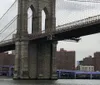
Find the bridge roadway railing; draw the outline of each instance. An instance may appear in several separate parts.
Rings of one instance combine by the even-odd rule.
[[[80,20],[69,23],[62,25],[56,27],[56,30],[51,30],[53,31],[50,30],[46,31],[44,30],[38,33],[34,34],[30,34],[29,36],[29,40],[40,38],[46,36],[55,34],[60,33],[64,31],[68,31],[78,28],[85,27],[91,25],[100,23],[100,15],[95,16],[91,17],[90,17]],[[11,39],[4,41],[0,42],[0,46],[6,44],[14,42],[14,40],[12,39]]]
[[[49,30],[45,32],[45,31],[31,35],[29,35],[30,37],[30,39],[34,39],[39,38],[50,35],[61,33],[67,31],[74,30],[75,29],[84,27],[89,26],[91,25],[100,23],[100,15],[95,16],[91,17],[90,17],[80,20],[72,22],[62,25],[56,27],[56,30],[51,30],[53,31]]]
[[[77,27],[81,27],[90,25],[100,23],[100,15],[96,15],[98,16],[94,16],[83,19],[76,21],[65,24],[55,27],[57,28],[56,32],[58,29],[58,32],[61,28],[63,31],[64,27],[65,29],[68,28],[72,28],[76,26]]]

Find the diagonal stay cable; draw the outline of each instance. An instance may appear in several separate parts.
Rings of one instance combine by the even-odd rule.
[[[17,19],[18,15],[16,15],[4,28],[0,30],[0,36],[9,26],[10,28],[11,24],[13,24],[13,22]],[[31,15],[31,16],[27,18],[29,19],[33,16]]]
[[[2,42],[11,35],[16,31],[16,29],[13,31],[7,36],[3,39],[0,41]],[[33,16],[31,15],[31,16],[27,18],[29,19]],[[11,20],[14,21],[12,23],[17,19],[15,16],[15,20]],[[14,18],[13,17],[13,19],[14,19]],[[10,25],[11,25],[11,24],[10,23]],[[8,25],[8,27],[9,27],[9,26]]]
[[[3,41],[11,35],[16,31],[16,29],[13,31],[0,42],[2,42]],[[31,16],[27,18],[29,19],[33,16],[31,15]]]
[[[0,19],[1,20],[7,13],[7,11],[8,13],[10,9],[14,6],[17,1],[18,0],[16,0],[11,6],[3,15]]]
[[[2,42],[11,35],[17,30],[15,28],[15,30],[11,32],[11,33],[1,40],[1,42]]]
[[[10,27],[17,18],[17,16],[15,16],[5,27],[0,30],[0,35],[9,27]]]

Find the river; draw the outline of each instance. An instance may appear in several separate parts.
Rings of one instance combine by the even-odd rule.
[[[0,85],[100,85],[100,80],[76,80],[64,79],[54,80],[56,81],[48,80],[19,80],[7,79],[4,78],[0,79]]]

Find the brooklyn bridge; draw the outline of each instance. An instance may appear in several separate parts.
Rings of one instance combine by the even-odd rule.
[[[0,52],[10,51],[11,50],[15,50],[15,60],[14,75],[14,79],[57,79],[56,69],[55,58],[55,54],[56,50],[57,42],[61,40],[71,39],[73,40],[77,40],[82,36],[88,35],[100,32],[100,15],[90,17],[80,20],[69,23],[64,24],[56,27],[56,18],[55,14],[56,0],[16,0],[13,4],[4,15],[0,20],[1,27],[0,34],[0,40],[1,38],[0,45]],[[42,19],[41,12],[43,9],[46,15],[45,22],[45,30],[42,30],[41,17]],[[32,20],[32,34],[28,33],[28,20],[31,16]],[[8,17],[12,17],[9,21],[7,18],[7,14],[12,12],[10,10],[15,8],[13,7],[17,7],[17,14],[12,14]],[[28,18],[27,10],[30,8],[33,12],[33,14],[29,17]],[[3,22],[6,20],[7,23]]]

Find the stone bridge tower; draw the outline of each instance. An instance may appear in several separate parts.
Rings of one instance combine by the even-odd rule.
[[[57,79],[56,70],[55,60],[56,46],[57,43],[54,41],[48,41],[48,40],[44,42],[42,41],[37,42],[29,41],[28,38],[28,32],[27,30],[28,26],[27,22],[28,20],[28,16],[27,12],[30,7],[33,12],[32,19],[32,34],[39,33],[40,33],[42,29],[41,25],[42,19],[41,21],[42,16],[41,15],[43,9],[46,15],[45,24],[45,32],[52,31],[50,30],[55,30],[56,26],[55,10],[55,6],[56,0],[18,0],[18,14],[17,27],[16,40],[15,44],[16,46],[15,53],[15,64],[14,75],[14,79]]]

